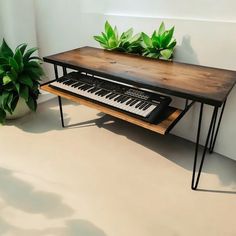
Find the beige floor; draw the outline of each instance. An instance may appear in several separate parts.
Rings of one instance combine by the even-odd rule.
[[[170,135],[165,137],[101,114],[94,110],[78,105],[66,103],[65,108],[66,123],[72,124],[80,122],[80,124],[66,129],[61,129],[56,99],[40,105],[38,112],[15,122],[11,122],[0,128],[0,236],[7,236],[158,236],[197,236],[201,235],[212,236],[236,236],[236,162],[216,154],[207,157],[199,187],[204,191],[191,191],[190,186],[194,147],[192,143]]]

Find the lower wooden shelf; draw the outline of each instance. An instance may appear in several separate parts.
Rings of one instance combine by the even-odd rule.
[[[179,109],[171,107],[167,108],[165,113],[163,116],[164,118],[157,124],[151,124],[147,122],[138,119],[130,116],[126,114],[113,109],[87,100],[70,94],[53,88],[47,84],[41,86],[41,89],[48,92],[67,99],[81,104],[98,110],[102,112],[126,121],[142,127],[151,130],[160,134],[164,135],[169,132],[169,129],[180,116],[183,111]]]

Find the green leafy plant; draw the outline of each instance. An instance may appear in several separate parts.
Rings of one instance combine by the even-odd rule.
[[[176,45],[176,41],[173,37],[174,31],[174,27],[173,27],[169,30],[165,30],[165,26],[163,21],[159,28],[160,29],[154,31],[151,37],[150,37],[146,34],[142,32],[142,39],[143,39],[142,43],[143,51],[142,55],[147,57],[156,58],[160,58],[168,60],[172,58],[174,50],[174,48]]]
[[[40,63],[41,59],[38,57],[32,55],[38,48],[33,48],[26,50],[28,44],[22,44],[16,47],[14,53],[11,49],[3,39],[2,43],[0,47],[0,123],[5,123],[6,114],[7,112],[11,114],[13,113],[15,109],[18,102],[19,98],[23,98],[28,106],[31,110],[35,111],[37,107],[37,100],[39,93],[39,85],[40,77],[44,74]]]
[[[131,53],[140,54],[142,49],[141,44],[142,39],[141,34],[142,33],[139,33],[133,36],[133,28],[131,28],[124,32],[122,33],[119,39],[119,42],[117,50],[120,51],[128,53]]]
[[[116,25],[114,28],[110,25],[108,21],[106,21],[105,26],[105,31],[99,36],[94,36],[94,39],[99,42],[102,47],[108,50],[112,50],[142,55],[148,57],[165,59],[167,60],[172,59],[174,51],[176,45],[176,41],[173,37],[174,31],[174,26],[170,30],[166,30],[165,27],[164,22],[162,22],[158,30],[154,31],[151,37],[143,32],[137,34],[133,36],[133,28],[131,28],[125,32],[124,31],[119,38],[118,31]]]
[[[141,34],[137,34],[133,36],[133,29],[131,28],[121,34],[120,38],[118,32],[116,25],[114,28],[110,25],[108,21],[106,21],[105,26],[105,32],[102,32],[100,36],[94,36],[94,39],[99,42],[102,47],[108,50],[113,50],[131,53],[139,53],[142,48],[140,44],[142,40]]]

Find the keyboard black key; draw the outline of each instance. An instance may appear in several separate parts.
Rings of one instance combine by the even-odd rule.
[[[129,101],[127,100],[131,98],[130,97],[124,96],[124,97],[121,102],[122,103],[127,102],[125,101]]]
[[[96,87],[95,88],[91,88],[91,89],[87,91],[90,93],[94,93],[101,88]]]
[[[105,98],[107,99],[114,93],[110,92],[111,93],[107,94]]]
[[[138,102],[140,100],[135,100],[128,105],[132,106]]]
[[[83,86],[79,88],[84,91],[85,91],[89,88],[91,88],[91,85],[86,84]]]
[[[143,101],[141,101],[134,107],[137,108],[141,105],[142,105]]]
[[[98,95],[101,90],[101,88],[99,88],[95,93],[95,95]]]
[[[137,99],[131,99],[125,104],[128,105]]]
[[[143,110],[147,110],[152,104],[150,103],[146,105],[143,109]]]
[[[109,93],[111,92],[107,90],[103,90],[105,91],[101,94],[101,97],[103,97]]]
[[[78,82],[74,84],[71,86],[75,88],[81,85],[83,83],[80,82]]]
[[[120,95],[114,99],[114,101],[118,101],[122,96],[123,95]]]
[[[118,101],[116,102],[122,103],[122,102],[126,96],[122,95],[122,97],[118,99]]]
[[[66,81],[65,84],[67,85],[71,85],[75,83],[76,82],[78,81],[72,80],[68,80],[70,81]]]
[[[87,86],[84,90],[85,91],[86,91],[92,88],[92,85]]]
[[[140,106],[139,109],[143,109],[148,103],[147,102],[143,102]]]
[[[115,93],[113,94],[108,98],[111,99],[117,96],[118,94]]]

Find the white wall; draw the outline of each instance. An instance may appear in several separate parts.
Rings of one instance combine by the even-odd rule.
[[[107,0],[106,5],[107,12],[117,14],[121,14],[141,16],[152,16],[156,17],[179,18],[196,19],[203,20],[210,19],[208,20],[232,21],[236,19],[235,8],[236,8],[236,4],[235,0],[216,1],[214,0],[200,0],[196,1],[192,0],[173,0],[169,1],[163,0],[148,0],[144,1],[128,0],[130,1],[124,0],[115,1],[113,0]]]
[[[168,26],[176,25],[176,31],[175,35],[178,42],[175,60],[191,63],[236,70],[236,65],[235,61],[236,49],[235,45],[236,39],[236,2],[233,0],[222,1],[204,0],[195,1],[191,0],[174,0],[170,1],[160,0],[150,0],[144,1],[128,0],[103,0],[99,1],[95,0],[35,0],[36,25],[37,39],[41,56],[45,56],[54,53],[86,45],[99,46],[92,38],[92,36],[99,33],[103,30],[103,26],[105,19],[109,19],[112,24],[116,24],[120,30],[124,30],[132,26],[138,31],[143,31],[150,32],[159,25],[163,19]],[[236,102],[236,87],[230,95],[216,145],[215,151],[227,156],[236,160],[236,150],[235,145],[236,127],[235,123],[236,117],[236,111],[233,106]],[[187,139],[194,140],[196,135],[196,120],[198,112],[198,106],[195,106],[191,112],[177,125],[173,132]],[[210,107],[206,107],[206,115],[204,119],[203,127],[204,134],[207,130],[207,126],[212,110]],[[53,78],[52,67],[48,65],[45,65],[46,70],[49,78]],[[9,25],[15,25],[18,18],[14,18]],[[13,8],[17,9],[19,6],[15,0]],[[183,105],[178,99],[175,103],[178,105]],[[11,2],[14,0],[0,0],[5,2]],[[20,32],[17,32],[19,38]]]
[[[5,38],[9,45],[14,48],[18,45],[24,42],[28,43],[31,48],[37,46],[35,23],[34,0],[0,0],[0,13],[1,29],[0,36]]]
[[[0,16],[0,43],[3,37],[3,30],[2,26],[1,15]]]

